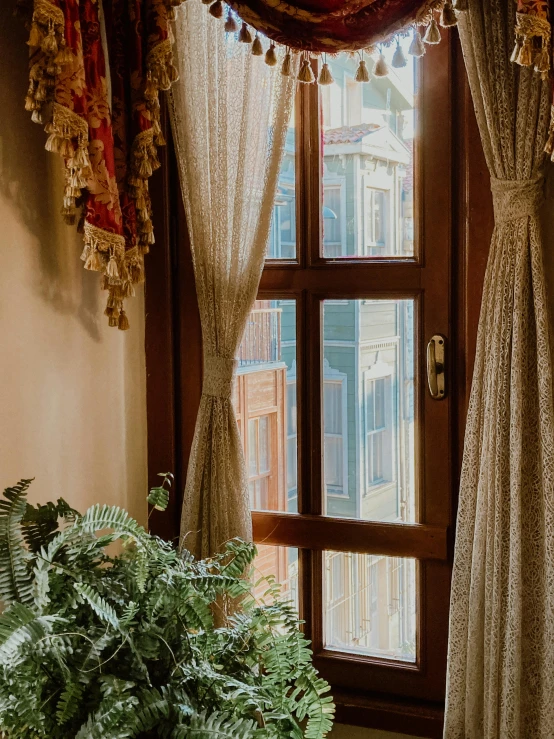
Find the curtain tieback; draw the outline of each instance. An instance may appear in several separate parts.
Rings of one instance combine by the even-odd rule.
[[[530,216],[536,216],[544,200],[544,176],[541,175],[531,180],[504,180],[491,177],[491,187],[493,199],[495,222],[499,224]]]
[[[204,356],[203,382],[202,393],[205,395],[226,399],[230,398],[232,394],[233,382],[236,368],[238,364],[237,360],[218,356]]]

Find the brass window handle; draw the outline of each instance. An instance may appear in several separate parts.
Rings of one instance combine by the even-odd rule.
[[[432,397],[437,400],[443,400],[446,396],[446,358],[445,354],[446,338],[442,335],[436,334],[430,340],[427,346],[427,370],[429,390]]]

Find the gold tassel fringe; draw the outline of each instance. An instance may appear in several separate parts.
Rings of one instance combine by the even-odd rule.
[[[536,72],[540,73],[543,79],[547,79],[551,66],[550,56],[551,50],[551,27],[549,21],[529,14],[516,12],[516,35],[514,49],[510,59],[521,66],[532,66]]]

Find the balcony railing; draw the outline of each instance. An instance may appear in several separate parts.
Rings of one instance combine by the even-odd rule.
[[[252,310],[250,314],[239,352],[239,366],[243,367],[281,361],[281,308],[262,308]]]

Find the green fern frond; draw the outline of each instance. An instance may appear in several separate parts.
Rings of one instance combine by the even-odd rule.
[[[147,732],[153,729],[164,719],[169,719],[170,715],[170,706],[167,697],[162,696],[159,691],[154,688],[150,690],[142,692],[139,698],[139,703],[140,707],[136,713],[134,719],[134,733]]]
[[[181,725],[176,727],[172,735],[172,739],[254,739],[257,726],[252,720],[240,718],[234,718],[228,714],[213,712],[209,716],[204,712],[192,717],[189,725],[185,726]]]
[[[49,502],[44,505],[38,504],[34,506],[27,504],[25,513],[22,522],[22,531],[26,544],[32,552],[37,553],[51,541],[59,529],[59,519],[63,519],[69,523],[74,522],[79,515],[66,501],[61,498],[55,503]]]
[[[79,529],[90,533],[94,533],[106,529],[112,529],[121,536],[126,536],[139,539],[148,537],[145,531],[125,510],[115,506],[101,505],[96,504],[92,507],[78,520],[76,524]]]
[[[11,660],[20,650],[25,643],[38,641],[50,633],[54,623],[63,621],[57,616],[37,616],[33,610],[21,603],[15,602],[0,616],[0,664],[4,664]]]
[[[0,501],[0,600],[8,604],[18,601],[22,603],[31,604],[33,600],[32,582],[28,567],[29,556],[24,547],[21,528],[21,523],[27,507],[26,493],[32,481],[31,479],[23,479],[14,486],[4,490],[3,497]]]
[[[100,619],[109,624],[115,629],[120,630],[120,622],[114,608],[89,585],[80,583],[74,583],[73,587],[90,606]]]
[[[63,691],[57,704],[56,713],[57,723],[62,726],[74,718],[80,709],[80,703],[84,689],[84,685],[76,681],[72,681],[67,683]]]

